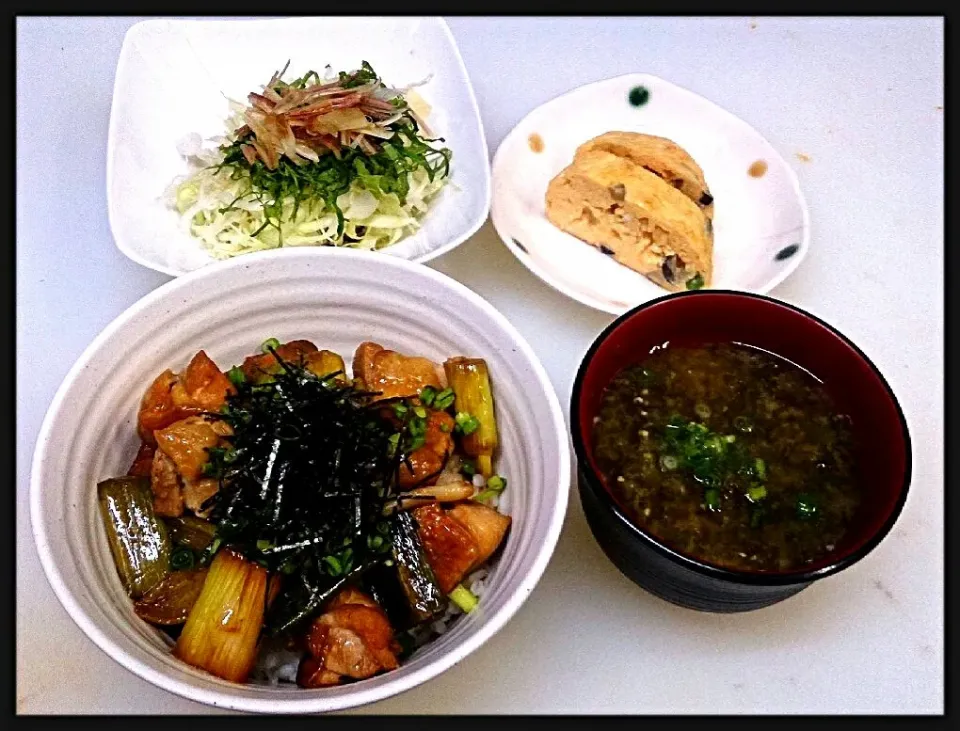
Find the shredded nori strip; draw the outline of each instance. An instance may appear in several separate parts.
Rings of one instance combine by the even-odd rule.
[[[234,432],[228,448],[209,450],[211,465],[208,472],[219,478],[220,488],[205,507],[212,507],[210,519],[217,526],[217,537],[209,553],[226,544],[272,571],[282,573],[281,590],[266,616],[266,632],[277,634],[308,618],[347,581],[390,558],[390,526],[383,513],[386,502],[393,492],[402,452],[398,447],[405,426],[383,416],[383,404],[371,404],[373,394],[334,380],[336,374],[319,377],[300,365],[283,360],[270,348],[283,370],[259,385],[242,380],[218,417],[230,424]]]

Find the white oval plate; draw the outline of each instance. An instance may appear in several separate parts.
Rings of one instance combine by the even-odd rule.
[[[569,164],[577,146],[606,131],[632,131],[665,137],[684,147],[702,168],[714,201],[714,287],[766,294],[794,271],[805,255],[809,244],[809,213],[795,174],[777,151],[751,126],[705,98],[650,74],[630,74],[583,86],[545,103],[530,113],[505,137],[493,159],[492,223],[505,244],[527,268],[558,291],[586,305],[617,315],[666,292],[659,286],[550,223],[545,216],[545,193],[550,180]],[[755,161],[766,162],[766,173],[756,178],[747,172]],[[647,90],[646,102],[635,105],[638,87]],[[530,135],[540,135],[542,151],[534,151]]]
[[[295,75],[330,64],[335,69],[356,69],[367,59],[388,83],[399,86],[431,78],[418,91],[432,107],[429,124],[453,152],[450,180],[425,216],[420,230],[381,252],[422,263],[456,247],[472,235],[486,219],[490,205],[490,166],[484,133],[473,89],[454,39],[442,18],[355,18],[340,17],[267,20],[147,20],[131,27],[125,37],[118,62],[108,137],[107,162],[107,197],[110,226],[117,246],[129,258],[152,269],[177,277],[215,261],[180,224],[179,215],[161,199],[173,179],[188,172],[187,162],[177,151],[177,143],[192,132],[206,139],[224,134],[229,98],[241,100],[290,60],[290,73]]]

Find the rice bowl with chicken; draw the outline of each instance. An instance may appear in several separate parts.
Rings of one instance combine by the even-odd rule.
[[[153,685],[190,700],[236,711],[276,713],[317,713],[341,711],[388,698],[429,682],[469,657],[504,629],[530,598],[553,554],[563,523],[569,492],[571,463],[562,410],[544,369],[524,337],[484,299],[444,274],[400,258],[318,247],[283,252],[260,252],[207,266],[172,280],[133,305],[102,332],[73,365],[52,402],[39,435],[31,472],[31,523],[42,566],[59,602],[89,639],[124,668]],[[222,374],[260,351],[258,346],[271,334],[283,343],[309,338],[318,346],[343,355],[348,369],[359,342],[374,342],[402,354],[424,357],[438,365],[459,354],[486,361],[493,394],[498,440],[492,466],[509,483],[500,495],[498,512],[511,516],[509,531],[476,587],[479,603],[473,611],[459,614],[393,670],[354,682],[310,690],[288,683],[268,684],[259,673],[284,659],[265,641],[247,683],[229,682],[180,660],[172,652],[175,642],[168,633],[137,616],[113,559],[98,500],[96,484],[111,476],[125,476],[142,442],[136,428],[145,390],[166,369],[181,373],[202,348]]]
[[[144,391],[136,421],[141,445],[126,474],[98,483],[99,508],[117,572],[139,618],[167,632],[176,658],[227,681],[320,688],[344,684],[396,669],[408,655],[443,632],[458,615],[474,611],[480,600],[491,561],[508,533],[512,519],[496,508],[508,481],[493,470],[499,445],[490,374],[483,359],[455,356],[441,364],[364,342],[356,349],[350,374],[341,356],[303,339],[282,343],[271,338],[239,365],[224,371],[201,349],[180,374],[167,368]]]

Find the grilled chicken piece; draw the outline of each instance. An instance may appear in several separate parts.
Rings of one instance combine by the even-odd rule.
[[[334,380],[344,383],[350,381],[346,375],[343,359],[336,353],[326,350],[319,350],[315,344],[306,340],[297,340],[282,344],[274,349],[282,361],[303,367],[321,377],[340,371],[341,375],[337,376]],[[282,368],[273,353],[267,353],[246,358],[241,366],[241,370],[249,381],[256,383],[262,382],[272,375],[280,372]]]
[[[181,481],[174,462],[164,451],[156,450],[153,459],[151,473],[151,489],[154,500],[154,511],[158,516],[167,517],[178,517],[184,513],[184,501],[181,486]]]
[[[159,449],[166,453],[175,463],[180,474],[186,481],[193,481],[201,478],[203,467],[208,461],[207,450],[218,445],[221,437],[230,434],[229,426],[223,422],[212,422],[202,417],[194,416],[176,422],[165,428],[154,432]]]
[[[511,524],[511,518],[486,505],[472,501],[458,504],[447,511],[448,516],[463,525],[469,532],[476,543],[478,552],[475,562],[468,572],[478,567],[489,559],[502,542]]]
[[[247,357],[240,367],[246,379],[255,383],[259,382],[268,376],[280,371],[281,367],[273,353],[268,353]],[[283,361],[302,366],[309,354],[318,352],[317,346],[309,340],[297,340],[279,345],[275,350],[277,354]]]
[[[178,383],[173,386],[172,393],[174,404],[182,408],[193,408],[207,412],[218,412],[225,403],[227,395],[235,391],[226,375],[222,373],[214,361],[208,357],[202,349],[191,360]]]
[[[465,502],[445,511],[436,503],[417,508],[412,512],[418,524],[418,534],[423,545],[431,568],[442,591],[448,594],[472,571],[487,561],[500,545],[511,523],[511,518],[487,506],[474,502]]]
[[[454,519],[437,504],[433,503],[413,510],[413,515],[418,525],[418,535],[424,548],[429,565],[433,571],[440,589],[446,594],[450,593],[477,562],[479,551],[477,543],[470,531],[458,521]]]
[[[197,517],[203,518],[207,518],[212,510],[212,506],[205,510],[202,509],[203,504],[219,491],[219,480],[212,478],[204,478],[194,481],[190,481],[184,480],[183,487],[183,497],[186,508],[194,512]]]
[[[429,410],[424,437],[425,441],[423,446],[413,451],[408,457],[409,464],[402,463],[399,470],[399,486],[404,489],[420,485],[434,485],[454,448],[453,436],[454,420],[447,412]]]
[[[138,432],[142,441],[152,445],[156,443],[153,434],[154,430],[165,427],[182,417],[173,402],[171,390],[179,377],[168,368],[154,380],[143,396],[138,414]]]
[[[173,517],[181,515],[185,507],[201,517],[205,517],[205,512],[201,510],[203,503],[218,491],[219,485],[217,479],[203,477],[203,469],[208,461],[208,449],[218,446],[222,437],[231,435],[232,431],[229,425],[222,421],[211,421],[199,416],[194,416],[178,421],[163,429],[156,430],[154,434],[158,444],[157,455],[163,455],[166,459],[154,459],[151,485],[155,498],[155,509],[159,514]]]
[[[397,655],[401,649],[394,637],[394,632],[385,613],[369,596],[352,587],[347,587],[330,602],[325,612],[314,620],[307,634],[308,654],[302,659],[298,671],[297,683],[302,687],[313,688],[338,685],[346,678],[361,679],[370,677],[382,671],[396,669],[399,665]]]
[[[189,416],[207,412],[218,412],[224,404],[228,393],[232,393],[234,389],[228,378],[223,374],[202,349],[192,359],[181,376],[168,369],[159,375],[144,394],[138,415],[138,431],[143,441],[151,445],[156,443],[154,432]]]
[[[356,350],[353,362],[353,377],[361,381],[366,389],[380,394],[375,400],[417,396],[425,386],[441,389],[447,381],[442,367],[426,358],[405,356],[397,352],[388,350],[373,342],[364,342]]]
[[[142,441],[136,456],[127,473],[128,476],[149,477],[151,474],[153,461],[156,448],[155,446]]]

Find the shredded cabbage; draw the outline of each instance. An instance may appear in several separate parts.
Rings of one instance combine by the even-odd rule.
[[[403,204],[396,194],[368,190],[355,180],[348,191],[336,199],[344,217],[343,234],[338,236],[338,221],[335,211],[322,200],[302,200],[295,213],[293,198],[283,200],[278,228],[275,218],[267,226],[267,216],[261,203],[253,196],[249,175],[238,175],[216,167],[222,160],[220,149],[199,149],[196,138],[192,137],[177,147],[187,157],[195,171],[188,176],[177,178],[165,192],[166,203],[179,213],[184,230],[199,240],[213,258],[224,259],[250,252],[286,246],[304,246],[329,245],[369,250],[387,247],[418,230],[422,219],[434,198],[447,182],[447,176],[437,176],[431,181],[426,169],[420,168],[408,174],[409,191]],[[239,106],[232,103],[233,117],[227,123],[235,125]],[[217,145],[227,141],[218,138]]]

